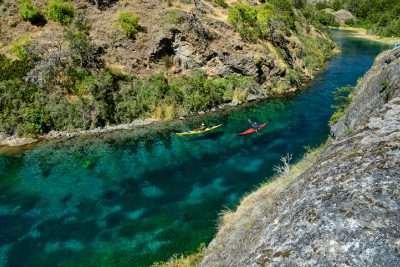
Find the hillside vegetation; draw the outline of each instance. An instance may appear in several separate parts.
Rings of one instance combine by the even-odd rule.
[[[357,20],[348,24],[369,29],[371,33],[378,35],[387,37],[400,36],[400,1],[390,0],[337,0],[335,1],[321,1],[316,4],[316,8],[320,10],[328,8],[335,10],[346,9],[356,16]]]
[[[130,123],[135,119],[151,118],[161,120],[174,118],[212,109],[226,103],[234,104],[272,95],[279,95],[295,91],[317,71],[332,52],[334,44],[324,31],[322,20],[316,14],[315,9],[309,10],[302,0],[271,0],[262,4],[231,1],[126,1],[104,0],[100,1],[82,0],[67,1],[61,0],[3,0],[0,4],[1,17],[0,56],[0,131],[9,135],[38,136],[53,130],[64,130],[91,129],[108,125]]]

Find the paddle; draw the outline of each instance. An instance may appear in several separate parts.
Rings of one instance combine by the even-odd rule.
[[[248,118],[248,121],[251,125],[256,131],[257,135],[258,133],[258,128],[259,127],[255,128],[250,118]]]

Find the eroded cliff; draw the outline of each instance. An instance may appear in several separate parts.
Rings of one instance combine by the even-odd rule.
[[[315,163],[301,175],[289,182],[287,177],[281,177],[271,183],[264,186],[244,199],[236,212],[226,214],[215,238],[210,244],[201,266],[400,266],[400,212],[400,101],[399,92],[400,48],[379,55],[374,65],[357,87],[352,104],[347,108],[346,115],[332,128],[337,138],[319,156]],[[280,194],[279,187],[285,187]]]

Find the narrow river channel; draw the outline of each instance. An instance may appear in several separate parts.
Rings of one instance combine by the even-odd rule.
[[[244,194],[253,190],[261,183],[272,177],[274,165],[278,164],[281,156],[287,153],[293,154],[294,160],[301,158],[305,151],[305,146],[316,146],[325,140],[329,135],[328,121],[334,110],[330,107],[334,102],[332,93],[337,87],[352,85],[370,68],[376,55],[388,47],[379,43],[349,37],[345,32],[335,32],[335,38],[342,51],[328,62],[325,70],[302,92],[289,98],[254,103],[197,118],[145,127],[134,131],[116,132],[95,137],[78,138],[73,140],[43,143],[25,152],[0,154],[0,266],[149,266],[153,261],[167,260],[173,253],[186,253],[194,250],[202,243],[209,243],[216,231],[218,213],[225,208],[234,208]],[[203,121],[208,125],[223,124],[217,130],[201,136],[177,137],[174,133],[196,127]],[[270,124],[259,133],[247,136],[237,136],[238,132],[246,130],[249,126],[247,118]]]

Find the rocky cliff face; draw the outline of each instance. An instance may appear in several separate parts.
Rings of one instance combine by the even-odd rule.
[[[375,112],[391,99],[400,96],[400,49],[398,48],[388,52],[385,52],[378,56],[375,63],[358,85],[353,97],[353,99],[343,118],[330,128],[333,136],[338,136],[355,127],[363,125],[373,114]]]
[[[316,49],[328,55],[335,46],[331,40],[304,20],[299,22],[302,30],[301,35],[314,40],[318,45],[306,48],[304,42],[300,41],[298,33],[288,32],[278,28],[272,30],[271,39],[254,42],[245,41],[227,21],[228,9],[220,6],[213,1],[158,1],[75,0],[71,1],[78,12],[90,21],[89,39],[101,54],[101,59],[106,65],[134,75],[143,76],[163,71],[170,77],[188,74],[195,69],[200,69],[210,76],[220,76],[225,77],[231,74],[251,76],[265,89],[274,88],[285,77],[289,76],[289,70],[296,68],[303,80],[311,79],[316,69],[307,65],[304,59],[307,50],[315,52]],[[19,2],[12,0],[2,0],[0,4],[1,11],[0,22],[2,26],[0,38],[0,52],[11,56],[11,43],[29,35],[40,54],[46,54],[63,44],[63,27],[49,20],[46,25],[38,27],[22,20],[18,15]],[[125,38],[117,26],[118,15],[122,12],[134,12],[140,16],[140,32],[133,38]],[[34,0],[33,3],[43,11],[46,7],[46,1]],[[284,90],[294,89],[298,86],[288,84]],[[255,5],[258,1],[246,1]],[[232,4],[238,1],[228,1]]]
[[[226,219],[222,224],[219,232],[209,246],[201,266],[396,266],[400,265],[400,128],[400,99],[399,94],[400,48],[380,55],[372,68],[357,87],[353,102],[347,110],[347,115],[332,128],[337,138],[329,147],[322,152],[316,162],[275,198],[270,198],[271,187],[265,186],[245,199],[253,198],[251,207],[241,204],[235,213],[230,216],[230,224]]]

